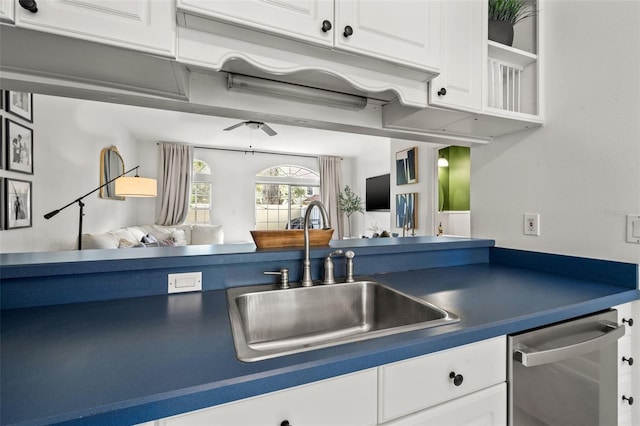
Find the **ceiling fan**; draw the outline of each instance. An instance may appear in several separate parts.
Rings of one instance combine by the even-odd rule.
[[[244,125],[248,127],[253,130],[260,129],[264,131],[268,136],[273,136],[277,134],[273,129],[263,122],[251,121],[244,121],[224,129],[224,131],[229,131]]]

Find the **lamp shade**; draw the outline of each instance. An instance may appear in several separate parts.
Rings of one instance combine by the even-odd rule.
[[[131,197],[157,197],[157,181],[154,179],[137,177],[129,177],[123,176],[115,179],[115,192],[116,196]]]

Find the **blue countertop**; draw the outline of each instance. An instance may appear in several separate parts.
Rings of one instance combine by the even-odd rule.
[[[151,296],[3,310],[1,320],[1,424],[48,424],[62,422],[73,424],[134,424],[356,371],[501,335],[512,333],[594,312],[640,298],[640,290],[626,287],[497,263],[480,263],[375,275],[370,278],[404,292],[421,298],[459,315],[462,319],[459,323],[333,347],[252,363],[243,363],[236,359],[227,311],[226,291],[221,289],[195,293]]]

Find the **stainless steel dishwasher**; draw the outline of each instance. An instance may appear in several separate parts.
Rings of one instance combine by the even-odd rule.
[[[509,382],[509,424],[513,426],[546,425],[568,426],[607,425],[617,425],[617,340],[625,334],[624,325],[617,325],[617,310],[603,312],[512,335],[508,338],[509,362],[508,366]]]

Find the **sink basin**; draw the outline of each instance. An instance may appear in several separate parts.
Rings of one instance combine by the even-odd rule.
[[[379,283],[371,281],[360,281],[353,283],[323,285],[280,290],[271,285],[232,288],[227,291],[230,318],[236,352],[240,360],[250,362],[279,356],[404,332],[452,323],[460,320],[458,316],[419,299],[401,293]]]

